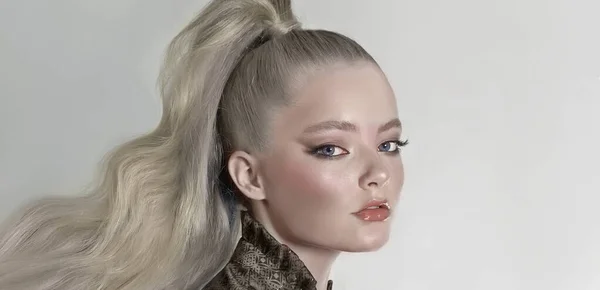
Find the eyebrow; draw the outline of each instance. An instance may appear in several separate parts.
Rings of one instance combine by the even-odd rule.
[[[344,131],[355,132],[359,132],[358,128],[355,124],[345,121],[339,121],[331,120],[318,123],[310,126],[304,130],[304,134],[309,134],[316,133],[322,131],[339,130]],[[394,118],[384,124],[378,128],[378,133],[384,132],[394,128],[402,128],[402,123],[398,118]]]

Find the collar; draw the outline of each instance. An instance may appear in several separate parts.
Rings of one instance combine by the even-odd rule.
[[[280,289],[296,289],[294,287],[298,287],[298,289],[316,289],[317,282],[301,260],[288,246],[280,243],[256,220],[246,211],[241,211],[242,227],[242,236],[232,258],[232,262],[255,269],[258,279],[264,279],[264,275],[268,275],[278,281],[276,282],[286,286]],[[330,280],[326,289],[331,290],[333,282]]]

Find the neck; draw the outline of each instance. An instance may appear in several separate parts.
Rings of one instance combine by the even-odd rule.
[[[267,215],[262,211],[254,211],[254,216],[263,226],[278,242],[287,246],[297,255],[317,282],[317,290],[326,290],[332,266],[336,259],[339,255],[339,251],[325,249],[301,243],[289,241],[289,240],[282,237],[275,229]]]

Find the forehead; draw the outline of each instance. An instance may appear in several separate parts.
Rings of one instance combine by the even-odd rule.
[[[316,122],[332,120],[348,121],[366,129],[380,125],[398,116],[395,96],[385,76],[376,64],[366,63],[340,64],[320,69],[312,74],[293,91],[292,98],[292,104],[283,108],[275,115],[275,127],[291,133],[295,133]]]

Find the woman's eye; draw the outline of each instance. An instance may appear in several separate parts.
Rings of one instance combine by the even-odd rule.
[[[348,151],[338,146],[332,145],[323,145],[312,149],[311,153],[319,157],[334,158],[343,155],[349,154]],[[397,153],[400,151],[400,147],[402,147],[408,144],[408,141],[393,140],[391,141],[387,141],[379,145],[378,149],[380,152],[393,153]]]
[[[388,141],[383,143],[379,146],[379,150],[385,152],[397,152],[401,149],[399,148],[402,147],[408,144],[408,142],[406,141],[394,140],[392,141]]]
[[[340,148],[339,146],[329,145],[325,145],[319,147],[314,150],[315,155],[320,155],[326,157],[334,157],[349,153],[344,149]]]

